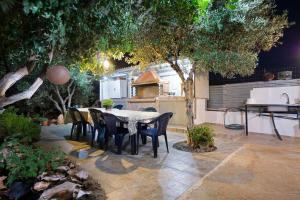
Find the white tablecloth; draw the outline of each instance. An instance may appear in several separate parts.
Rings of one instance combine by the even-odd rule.
[[[136,127],[136,123],[141,120],[149,120],[156,117],[160,115],[158,112],[145,112],[141,111],[125,110],[121,110],[115,109],[107,110],[103,108],[94,108],[100,110],[103,112],[110,113],[118,117],[123,120],[128,122],[128,126],[129,134],[131,135],[136,134],[137,130]],[[88,108],[78,108],[78,109],[82,114],[85,119],[90,123],[93,123],[92,119],[89,113]]]

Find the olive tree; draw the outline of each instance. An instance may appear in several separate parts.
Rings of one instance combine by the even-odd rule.
[[[0,80],[0,107],[6,106],[23,99],[30,99],[32,96],[44,82],[47,69],[50,65],[60,64],[68,66],[86,60],[97,52],[102,51],[108,51],[108,49],[115,54],[127,46],[126,41],[126,31],[130,23],[131,5],[135,2],[130,0],[119,1],[115,0],[104,0],[100,1],[86,0],[53,0],[49,1],[37,0],[24,0],[20,1],[12,0],[6,0],[0,3],[0,15],[1,19],[0,26],[0,62],[2,78]],[[30,74],[35,75],[28,88],[10,96],[6,96],[7,90],[13,86],[18,81]]]
[[[287,13],[279,14],[276,13],[276,6],[273,1],[261,0],[196,0],[178,0],[170,1],[155,1],[156,3],[152,8],[148,17],[140,27],[133,41],[133,48],[131,62],[138,63],[142,67],[147,66],[153,63],[169,63],[172,69],[176,71],[182,82],[185,96],[186,106],[186,115],[188,120],[187,129],[189,130],[194,126],[193,111],[193,88],[195,73],[198,71],[209,71],[220,73],[224,76],[232,77],[237,74],[246,75],[253,73],[258,61],[258,54],[262,51],[268,51],[278,43],[283,34],[283,30],[289,26],[287,17]],[[177,61],[187,58],[191,61],[192,65],[190,69],[186,69]],[[145,3],[145,8],[150,7]]]

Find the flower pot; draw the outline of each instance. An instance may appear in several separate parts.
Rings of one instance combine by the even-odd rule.
[[[49,124],[48,120],[44,121],[42,121],[42,126],[48,126]]]
[[[112,108],[112,106],[105,106],[104,108],[107,110],[111,110]]]

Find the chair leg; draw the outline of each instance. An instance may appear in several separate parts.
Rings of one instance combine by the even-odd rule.
[[[92,128],[92,133],[91,144],[92,148],[94,143],[95,137],[95,135],[96,129],[93,130]]]
[[[153,136],[155,137],[152,137],[152,143],[154,155],[154,158],[157,158],[157,137]]]
[[[157,136],[157,147],[159,147],[159,138]]]
[[[104,139],[105,145],[104,149],[107,150],[108,149],[109,141],[109,133],[105,130],[104,129],[104,133],[105,141]]]
[[[80,134],[82,129],[82,125],[80,124],[76,126],[76,139],[78,142]]]
[[[70,135],[70,139],[72,139],[72,137],[75,125],[73,123],[72,126]]]
[[[105,142],[105,132],[104,128],[100,128],[102,129],[98,129],[98,134],[97,141],[99,144],[99,148],[102,149],[104,148]]]
[[[124,135],[122,134],[116,134],[115,137],[115,144],[117,147],[117,154],[121,154],[122,152],[122,147]]]
[[[165,133],[164,137],[165,135],[165,141],[167,149],[168,154],[169,152],[168,143],[167,136]]]
[[[87,124],[85,123],[82,124],[83,132],[83,133],[84,138],[87,134]]]
[[[140,134],[138,132],[137,134],[137,138],[136,142],[137,140],[136,147],[136,154],[139,154],[139,138]]]
[[[145,145],[147,142],[147,136],[143,135],[141,137],[142,141],[142,145],[143,143]]]
[[[129,136],[130,137],[131,149],[131,155],[136,155],[137,153],[137,140],[136,142],[137,138],[137,134],[134,134]]]

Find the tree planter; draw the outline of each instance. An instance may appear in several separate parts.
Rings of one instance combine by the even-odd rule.
[[[173,145],[173,149],[174,148],[181,151],[196,153],[200,153],[211,152],[217,150],[217,147],[215,146],[200,146],[200,148],[198,147],[199,148],[194,148],[189,145],[187,141],[180,141],[182,142],[178,142]]]

